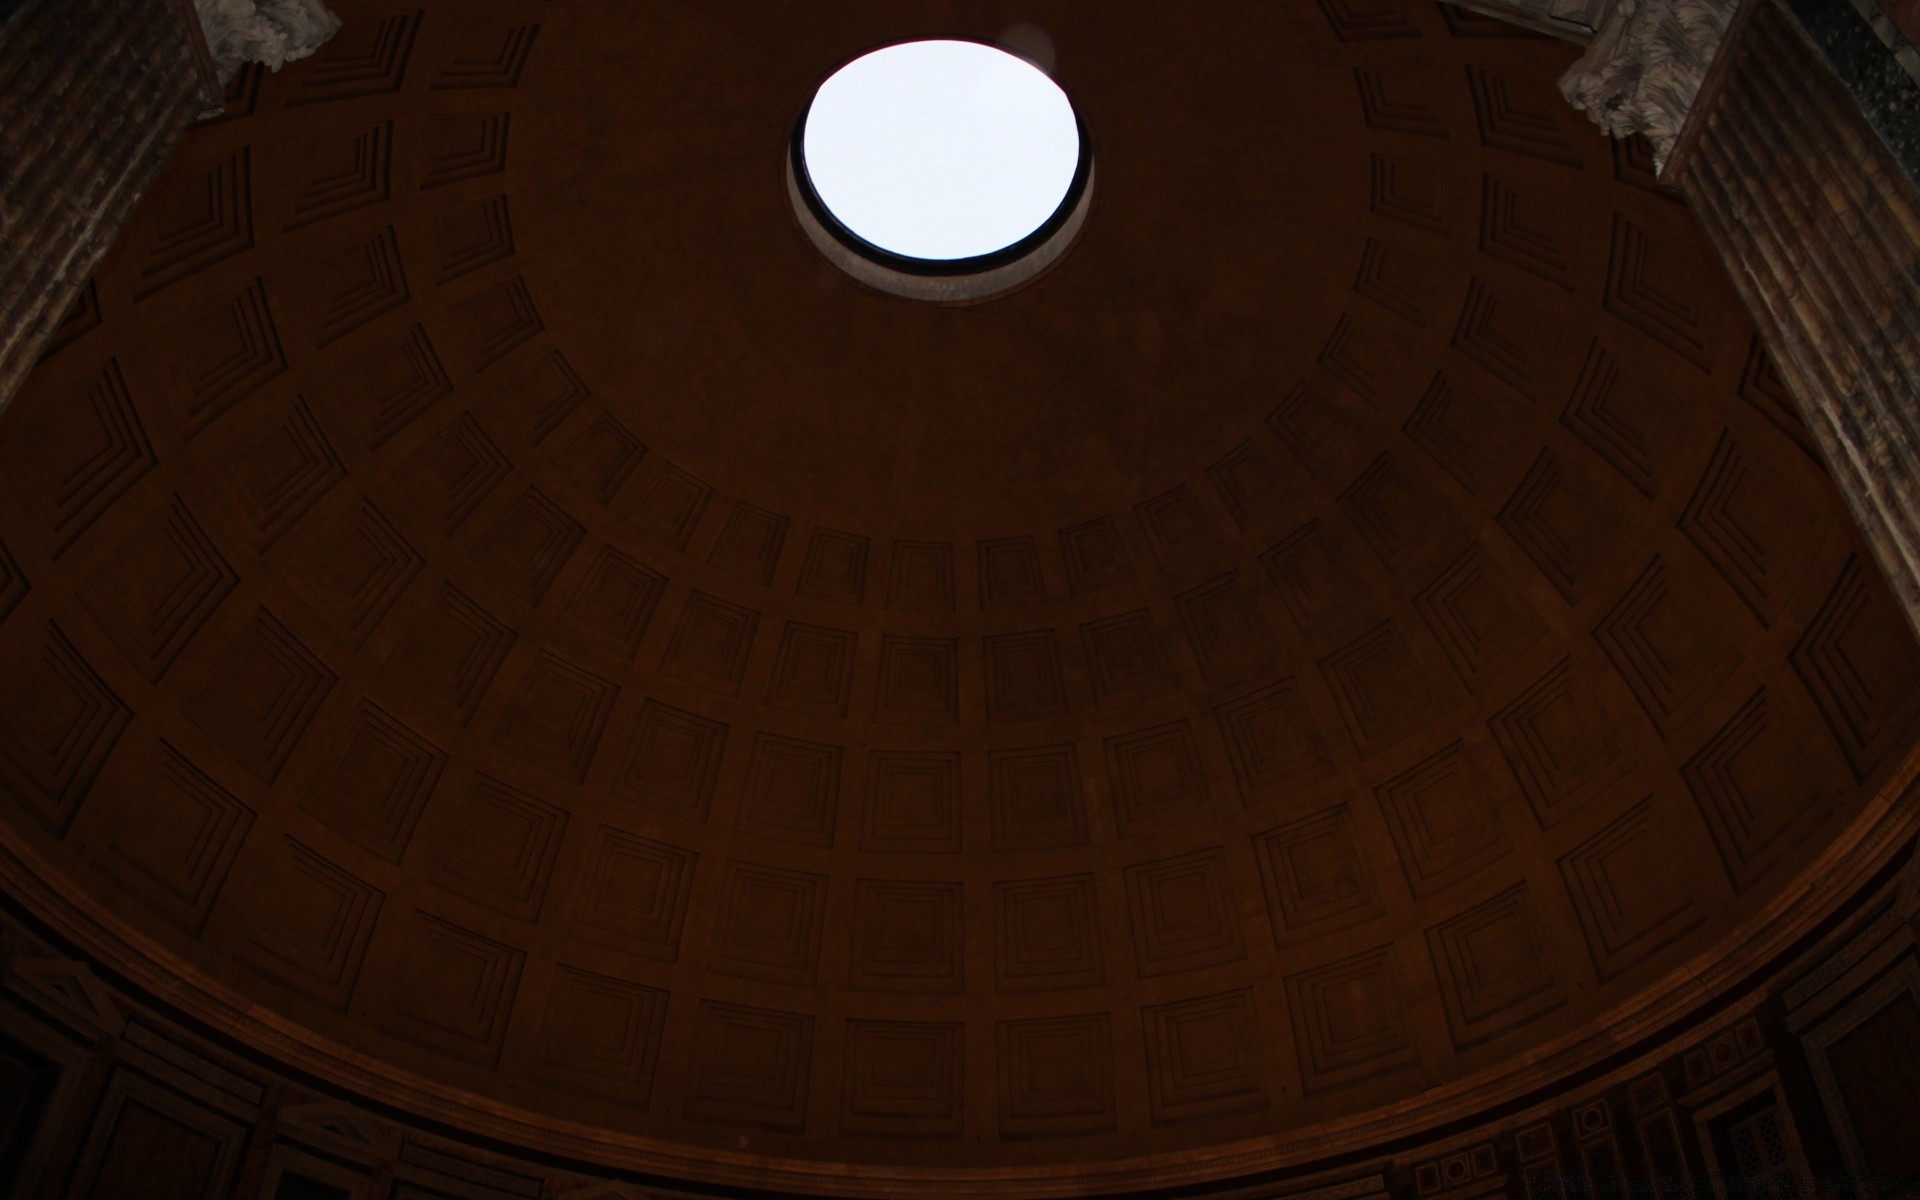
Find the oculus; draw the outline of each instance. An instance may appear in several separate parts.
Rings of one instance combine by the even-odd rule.
[[[817,87],[793,134],[787,181],[797,216],[812,241],[829,259],[861,281],[898,295],[931,301],[963,302],[984,299],[1018,287],[1051,264],[1071,243],[1084,220],[1091,191],[1092,163],[1086,135],[1069,98],[1045,71],[1027,59],[983,42],[921,39],[887,46],[847,61]]]

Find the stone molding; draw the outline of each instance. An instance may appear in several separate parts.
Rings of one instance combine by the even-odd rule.
[[[1560,90],[1567,99],[1615,139],[1644,134],[1654,148],[1656,168],[1664,165],[1680,136],[1710,66],[1738,6],[1736,0],[1619,0],[1599,26],[1587,50],[1560,79]]]
[[[320,0],[212,0],[194,0],[221,83],[228,83],[244,63],[259,63],[276,72],[286,63],[311,56],[341,27],[341,20]]]
[[[1445,0],[1450,3],[1581,45],[1589,44],[1611,10],[1614,0]]]

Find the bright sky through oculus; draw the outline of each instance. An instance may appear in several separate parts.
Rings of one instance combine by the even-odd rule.
[[[1045,73],[1023,59],[983,44],[957,41],[917,41],[886,47],[851,61],[819,87],[806,118],[802,150],[809,181],[826,208],[849,230],[882,249],[911,258],[946,260],[973,257],[998,251],[1028,236],[1056,212],[1072,184],[1080,152],[1078,129],[1070,101]]]

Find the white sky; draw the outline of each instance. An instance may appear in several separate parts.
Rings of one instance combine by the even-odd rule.
[[[854,233],[895,254],[928,259],[966,258],[998,250],[1030,234],[1056,210],[1071,184],[1080,149],[1073,111],[1064,93],[1040,70],[1021,59],[983,44],[953,41],[918,41],[887,47],[852,61],[821,85],[809,110],[802,149],[810,181],[827,208]]]

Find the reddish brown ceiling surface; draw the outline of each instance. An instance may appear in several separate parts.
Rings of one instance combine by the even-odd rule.
[[[1218,1176],[1294,1158],[1463,1088],[1572,1069],[1711,967],[1906,763],[1920,706],[1920,658],[1686,211],[1554,95],[1573,48],[1425,4],[772,6],[438,1],[424,9],[349,5],[345,32],[319,59],[240,83],[232,117],[192,131],[0,429],[8,486],[0,496],[0,789],[14,834],[118,920],[358,1071],[358,1087],[404,1105],[400,1080],[700,1178],[764,1154],[830,1189],[835,1172],[925,1167],[1121,1187],[1171,1163]],[[817,256],[789,213],[780,157],[811,84],[850,54],[911,35],[995,36],[1018,20],[1045,29],[1096,146],[1100,191],[1080,244],[1032,287],[974,308],[935,308],[863,291]]]

